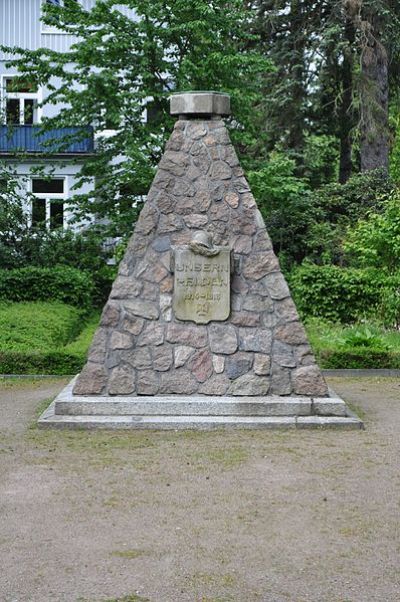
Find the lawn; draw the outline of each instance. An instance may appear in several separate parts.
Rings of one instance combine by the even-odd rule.
[[[83,364],[99,318],[98,312],[89,316],[78,309],[60,302],[44,302],[0,303],[0,373],[7,374],[71,374],[79,371]]]

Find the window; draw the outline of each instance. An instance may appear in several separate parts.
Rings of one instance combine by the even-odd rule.
[[[65,201],[66,195],[65,182],[65,178],[44,178],[33,178],[31,182],[31,190],[36,198],[32,202],[31,223],[32,227],[39,228],[47,228],[51,230],[64,227],[65,215]]]
[[[42,33],[54,33],[63,34],[67,33],[57,28],[59,17],[56,11],[51,11],[53,12],[47,15],[47,23],[42,23]],[[52,9],[54,7],[63,7],[65,4],[65,0],[42,0],[42,4],[43,6],[42,11],[42,15],[44,13],[43,8],[46,10],[47,6]],[[80,0],[73,0],[77,2]]]
[[[38,122],[38,89],[35,84],[25,79],[18,77],[6,77],[3,84],[5,108],[5,120],[7,125],[32,125]]]
[[[42,179],[36,178],[32,180],[32,192],[42,194],[54,194],[52,193],[63,194],[64,192],[64,179]]]

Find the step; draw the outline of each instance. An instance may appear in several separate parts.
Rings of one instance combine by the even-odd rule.
[[[354,416],[302,416],[298,417],[290,416],[219,416],[177,415],[173,416],[147,415],[138,416],[120,415],[56,415],[54,401],[38,420],[39,427],[50,427],[88,429],[143,429],[166,430],[195,429],[199,430],[228,429],[236,428],[245,429],[330,428],[358,429],[363,428],[362,422]]]
[[[124,398],[116,400],[108,398],[99,398],[80,400],[56,401],[55,408],[55,415],[107,415],[140,416],[144,415],[173,416],[187,415],[196,416],[282,416],[311,415],[311,399],[288,398],[287,400],[258,398],[233,398],[223,397],[218,399],[203,397],[182,398],[176,397],[151,397],[139,398]]]
[[[73,381],[57,396],[55,403],[55,414],[73,416],[144,416],[189,416],[308,416],[312,414],[346,416],[346,407],[344,401],[338,397],[316,398],[305,397],[273,396],[254,397],[242,396],[181,396],[177,395],[161,396],[74,396],[72,393]]]

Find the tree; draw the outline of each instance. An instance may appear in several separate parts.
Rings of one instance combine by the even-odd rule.
[[[94,178],[96,183],[94,193],[89,195],[75,195],[76,220],[92,213],[108,220],[108,235],[119,235],[129,232],[139,209],[138,198],[147,192],[166,138],[173,125],[167,109],[167,98],[174,90],[201,89],[223,90],[231,94],[233,107],[232,134],[240,151],[250,151],[259,144],[256,111],[263,101],[261,86],[265,72],[271,69],[270,61],[248,46],[252,36],[248,33],[249,11],[243,9],[241,0],[213,0],[177,0],[168,4],[161,0],[98,0],[90,11],[73,0],[65,0],[63,6],[46,5],[44,21],[78,37],[68,53],[60,53],[46,49],[31,51],[20,48],[8,49],[16,57],[9,64],[17,67],[23,76],[47,86],[50,92],[45,102],[64,106],[57,116],[44,120],[44,129],[93,124],[97,139],[97,153],[85,162],[81,172],[81,182]],[[127,14],[128,9],[135,11],[135,19]],[[150,119],[146,122],[143,115],[146,109]]]
[[[266,127],[271,133],[269,150],[278,144],[296,158],[299,176],[305,172],[306,166],[304,151],[307,136],[335,136],[339,149],[338,179],[342,183],[346,182],[354,171],[380,168],[387,171],[388,143],[388,82],[399,85],[400,4],[395,0],[342,0],[335,2],[328,0],[256,0],[257,15],[253,24],[254,31],[260,32],[262,47],[265,53],[277,66],[277,71],[268,75]]]

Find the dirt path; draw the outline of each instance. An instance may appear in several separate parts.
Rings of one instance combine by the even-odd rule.
[[[366,432],[305,431],[301,432],[228,432],[194,433],[43,431],[31,427],[39,401],[53,396],[62,387],[62,381],[1,385],[0,402],[0,602],[102,602],[106,600],[135,602],[391,602],[400,600],[400,382],[393,379],[328,379],[335,389],[364,412]]]

